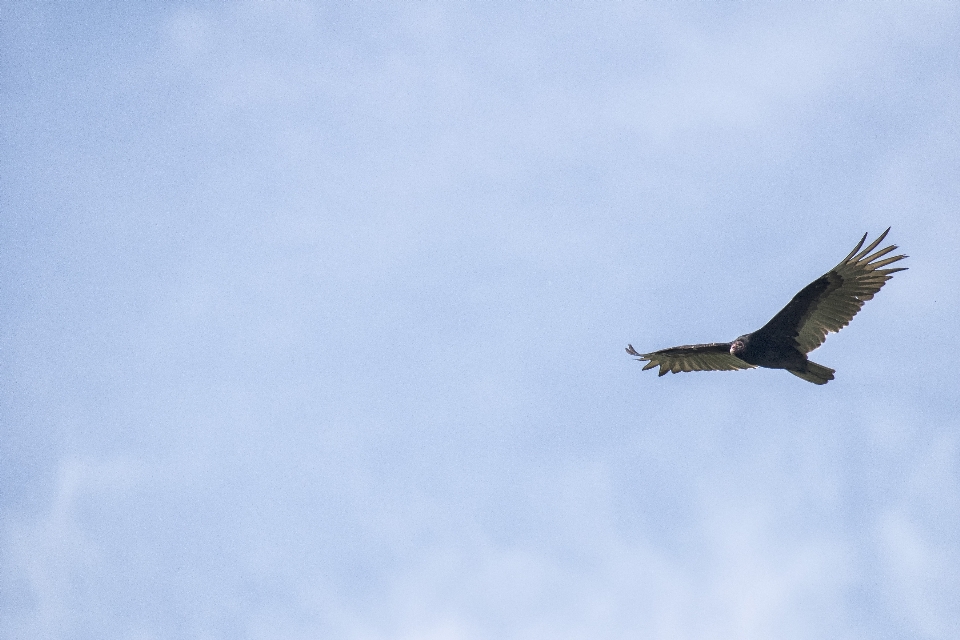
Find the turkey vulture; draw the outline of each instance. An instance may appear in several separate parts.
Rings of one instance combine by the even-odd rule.
[[[787,305],[759,330],[741,336],[730,343],[716,343],[678,346],[640,355],[630,344],[625,350],[640,361],[647,361],[644,370],[659,366],[659,375],[691,371],[748,369],[758,367],[784,369],[805,380],[821,386],[834,378],[834,370],[809,360],[806,354],[820,346],[829,332],[837,332],[849,323],[866,301],[872,299],[892,274],[907,268],[880,268],[908,257],[903,255],[879,259],[897,248],[894,244],[869,255],[888,234],[889,228],[861,252],[867,233],[850,254],[834,268],[802,289]]]

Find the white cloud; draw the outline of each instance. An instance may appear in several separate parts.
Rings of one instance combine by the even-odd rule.
[[[60,638],[72,636],[79,630],[83,619],[92,612],[81,613],[76,607],[81,603],[90,601],[83,592],[90,589],[98,570],[108,559],[103,556],[98,541],[85,532],[79,508],[102,501],[105,496],[129,491],[142,482],[147,468],[142,464],[126,457],[100,461],[85,459],[64,459],[59,465],[53,495],[47,512],[34,521],[21,518],[8,522],[4,532],[8,565],[5,569],[14,582],[25,580],[32,605],[29,613],[23,612],[9,621],[12,633],[21,637]]]

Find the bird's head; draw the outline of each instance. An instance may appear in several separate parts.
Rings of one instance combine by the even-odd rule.
[[[750,339],[750,334],[746,334],[739,337],[731,343],[730,349],[730,353],[735,356],[739,357],[742,352],[746,349]]]

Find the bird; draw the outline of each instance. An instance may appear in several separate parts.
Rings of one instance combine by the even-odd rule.
[[[809,360],[807,354],[822,345],[828,333],[839,332],[897,271],[905,271],[907,267],[883,268],[909,256],[899,255],[880,259],[898,248],[894,244],[871,254],[890,232],[890,227],[862,251],[867,237],[866,233],[851,253],[835,267],[805,287],[780,311],[760,329],[740,336],[731,342],[679,346],[641,354],[629,343],[626,353],[645,363],[644,370],[659,366],[659,375],[693,371],[729,371],[756,368],[783,369],[804,380],[821,386],[834,378],[835,370]]]

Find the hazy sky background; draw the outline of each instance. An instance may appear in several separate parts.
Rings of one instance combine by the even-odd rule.
[[[0,637],[54,639],[764,639],[951,639],[960,637],[960,323],[960,5],[953,3],[747,4],[166,2],[0,3]],[[861,237],[891,226],[908,264],[842,333],[830,337],[812,359],[838,370],[823,388],[776,370],[655,376],[623,353],[628,341],[644,351],[691,342],[728,340],[762,325],[802,287],[840,261]]]

